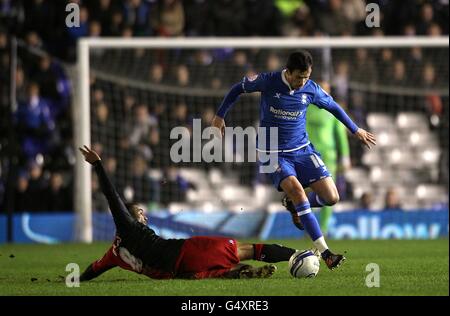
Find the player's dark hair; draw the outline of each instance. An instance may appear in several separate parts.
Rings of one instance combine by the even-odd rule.
[[[136,218],[136,214],[137,215],[135,211],[135,207],[139,206],[137,205],[139,204],[128,202],[126,203],[125,204],[125,205],[128,211],[133,218]]]
[[[295,70],[299,70],[303,72],[307,71],[313,64],[313,60],[311,55],[308,51],[302,50],[298,51],[290,54],[287,62],[286,67],[291,73]]]

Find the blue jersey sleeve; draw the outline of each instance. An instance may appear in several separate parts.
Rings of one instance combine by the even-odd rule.
[[[248,93],[257,92],[257,91],[262,92],[266,89],[266,85],[268,77],[267,73],[262,73],[257,75],[245,77],[242,79],[241,83],[244,93]]]
[[[220,117],[224,118],[232,106],[237,100],[238,99],[240,94],[244,92],[242,89],[242,85],[238,83],[234,85],[225,97],[222,102],[216,114]]]
[[[327,93],[317,84],[315,84],[315,93],[314,98],[312,103],[316,105],[320,108],[324,109],[331,113],[341,122],[354,134],[358,129],[358,127],[351,119],[338,103],[335,102],[331,96]]]
[[[314,84],[315,88],[314,90],[315,90],[314,98],[312,103],[316,105],[320,108],[322,108],[327,109],[333,100],[332,96],[325,92],[318,84]]]
[[[267,74],[264,73],[262,74],[246,77],[244,77],[240,83],[236,83],[231,89],[225,97],[216,114],[220,117],[224,118],[233,105],[238,99],[240,94],[245,93],[249,93],[259,91],[264,91],[266,84],[267,78]]]

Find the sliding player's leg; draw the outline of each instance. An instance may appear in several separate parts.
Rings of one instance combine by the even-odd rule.
[[[184,243],[177,261],[177,275],[188,275],[213,270],[218,270],[223,269],[225,273],[240,262],[237,251],[236,240],[232,238],[216,237],[197,236],[186,239]]]
[[[275,244],[260,244],[256,243],[254,244],[246,243],[242,243],[238,242],[237,245],[238,256],[241,261],[248,260],[254,260],[266,262],[270,263],[274,263],[284,261],[288,261],[292,255],[296,250],[294,249]]]
[[[186,240],[181,251],[177,266],[177,271],[176,278],[183,278],[198,279],[207,278],[263,278],[270,277],[276,270],[275,265],[267,265],[260,267],[254,267],[250,265],[240,263],[240,259],[238,253],[237,241],[231,238],[196,236]]]

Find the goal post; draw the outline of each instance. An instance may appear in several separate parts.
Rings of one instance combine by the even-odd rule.
[[[91,119],[90,80],[92,65],[90,61],[90,53],[94,50],[154,49],[167,50],[231,48],[238,49],[253,49],[290,50],[303,48],[310,49],[323,49],[324,53],[323,62],[326,66],[322,71],[328,78],[332,78],[332,72],[331,68],[332,61],[328,60],[332,54],[329,50],[345,50],[363,48],[372,49],[391,48],[400,49],[418,47],[433,49],[447,49],[447,59],[448,55],[449,38],[445,36],[437,37],[420,37],[359,37],[355,38],[345,37],[304,38],[300,39],[292,38],[175,38],[171,39],[159,38],[134,38],[130,39],[118,38],[86,38],[78,40],[77,59],[77,69],[78,77],[73,107],[74,146],[78,147],[91,142]],[[77,154],[75,166],[75,181],[74,204],[77,216],[77,240],[84,242],[92,242],[93,238],[91,174],[89,165],[85,163],[82,156]],[[439,88],[438,93],[448,98],[448,89]],[[355,81],[354,86],[359,87],[363,90],[369,88]],[[123,82],[132,81],[139,81],[131,78],[123,78]],[[406,95],[415,89],[405,88]],[[145,81],[141,81],[140,85],[146,85]],[[222,91],[227,87],[222,87]]]
[[[82,40],[78,42],[77,53],[78,58],[77,73],[78,79],[74,86],[76,87],[72,107],[73,129],[75,152],[76,153],[74,179],[74,207],[76,215],[75,226],[75,237],[78,241],[88,243],[92,242],[93,237],[92,214],[92,198],[90,165],[85,162],[83,157],[78,151],[78,147],[85,145],[90,145],[90,113],[89,80],[89,42]]]

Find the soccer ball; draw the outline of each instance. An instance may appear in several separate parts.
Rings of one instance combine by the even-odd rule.
[[[297,250],[291,257],[289,261],[289,270],[291,275],[297,278],[310,278],[314,277],[318,274],[320,265],[319,259],[317,257],[312,251],[308,250]]]

